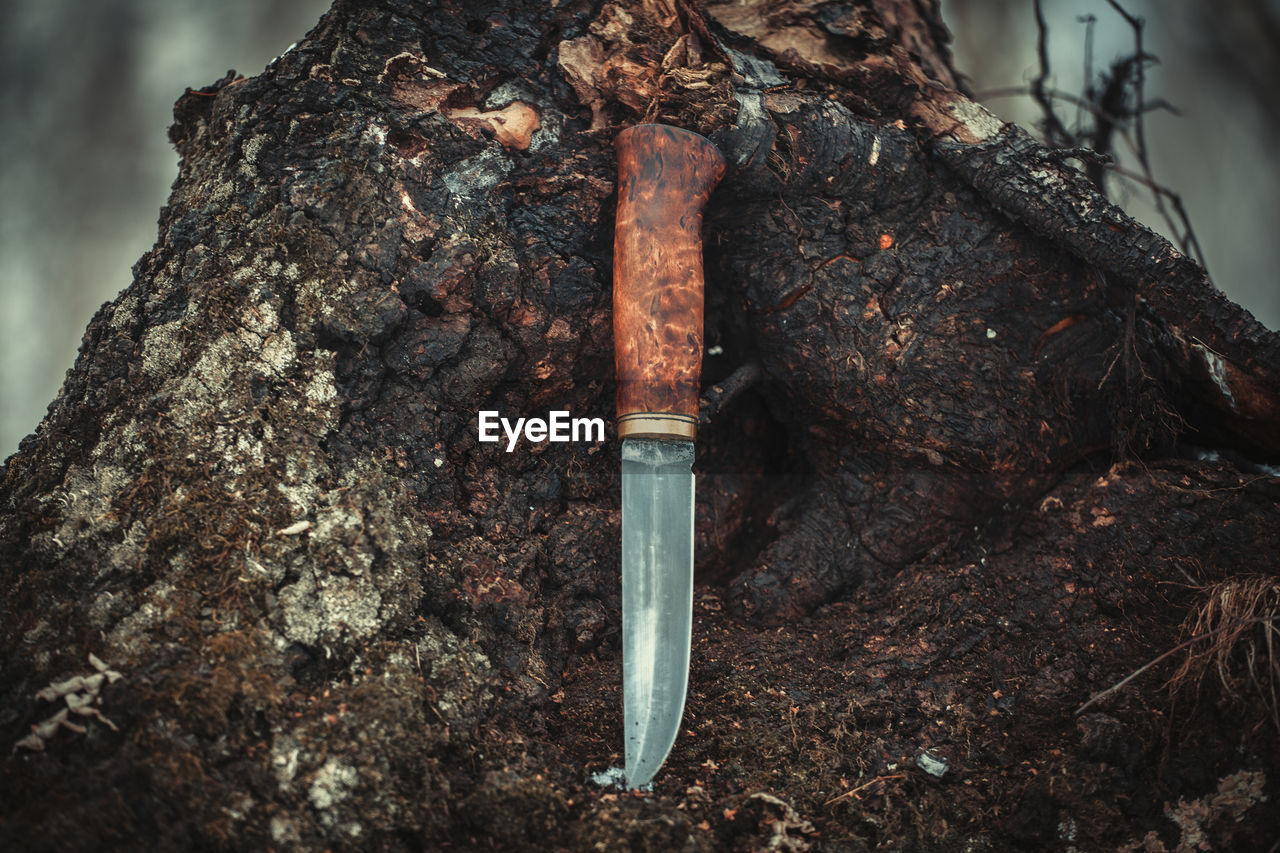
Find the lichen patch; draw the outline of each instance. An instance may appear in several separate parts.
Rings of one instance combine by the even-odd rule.
[[[329,758],[316,774],[309,788],[308,797],[314,807],[320,810],[326,810],[348,798],[359,783],[359,774],[356,769],[336,758]]]
[[[62,522],[51,538],[52,543],[62,549],[68,548],[85,537],[105,534],[117,528],[118,523],[112,511],[113,503],[130,482],[129,474],[121,467],[106,463],[99,463],[87,468],[75,466],[69,469],[61,493],[56,496],[55,502],[62,511]]]
[[[968,136],[961,141],[974,143],[986,141],[995,137],[1003,127],[1003,121],[980,104],[966,97],[956,97],[950,104],[950,111],[955,120],[968,131]]]
[[[514,165],[510,160],[494,149],[490,148],[471,158],[462,162],[452,171],[446,174],[443,179],[450,192],[460,200],[470,200],[482,197],[511,171]]]
[[[173,375],[180,363],[182,351],[179,335],[183,322],[177,320],[154,326],[145,335],[142,345],[141,363],[144,374],[156,379],[163,379]]]
[[[262,134],[255,134],[245,141],[242,147],[242,157],[237,169],[241,176],[250,179],[256,178],[258,173],[256,164],[260,153],[267,140],[266,136]]]

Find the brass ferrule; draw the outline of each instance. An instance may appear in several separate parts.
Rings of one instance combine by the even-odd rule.
[[[633,438],[694,441],[696,437],[697,419],[686,415],[662,412],[638,412],[620,416],[618,420],[618,435],[620,439]]]

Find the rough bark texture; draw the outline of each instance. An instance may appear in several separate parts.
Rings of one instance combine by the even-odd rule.
[[[0,844],[8,849],[771,849],[775,850],[1266,849],[1280,820],[1271,628],[1280,600],[1274,573],[1280,481],[1256,464],[1279,457],[1280,341],[1210,288],[1202,270],[1098,197],[1083,177],[959,91],[934,3],[882,0],[842,3],[425,3],[340,3],[301,43],[252,80],[231,76],[179,99],[171,135],[183,161],[155,248],[137,264],[133,284],[90,323],[79,360],[39,429],[5,465],[0,491],[0,732],[14,748],[0,760]],[[707,298],[705,383],[737,389],[699,436],[699,587],[686,728],[652,793],[617,793],[592,778],[621,760],[616,445],[478,442],[477,410],[612,418],[611,258],[617,130],[640,121],[667,121],[715,139],[731,169],[706,209]],[[1248,581],[1254,591],[1220,672],[1165,689],[1174,657],[1078,716],[1076,706],[1185,638],[1202,607]]]

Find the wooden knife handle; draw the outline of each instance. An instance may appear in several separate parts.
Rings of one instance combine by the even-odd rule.
[[[725,160],[710,141],[693,132],[665,125],[644,124],[625,129],[616,139],[619,174],[619,194],[614,245],[613,308],[619,438],[694,439],[696,432],[703,338],[703,303],[702,210],[725,171]]]

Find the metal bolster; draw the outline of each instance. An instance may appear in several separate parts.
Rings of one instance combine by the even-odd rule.
[[[619,439],[634,438],[693,441],[696,437],[697,418],[685,415],[662,412],[637,412],[620,416],[618,420],[618,435]]]

